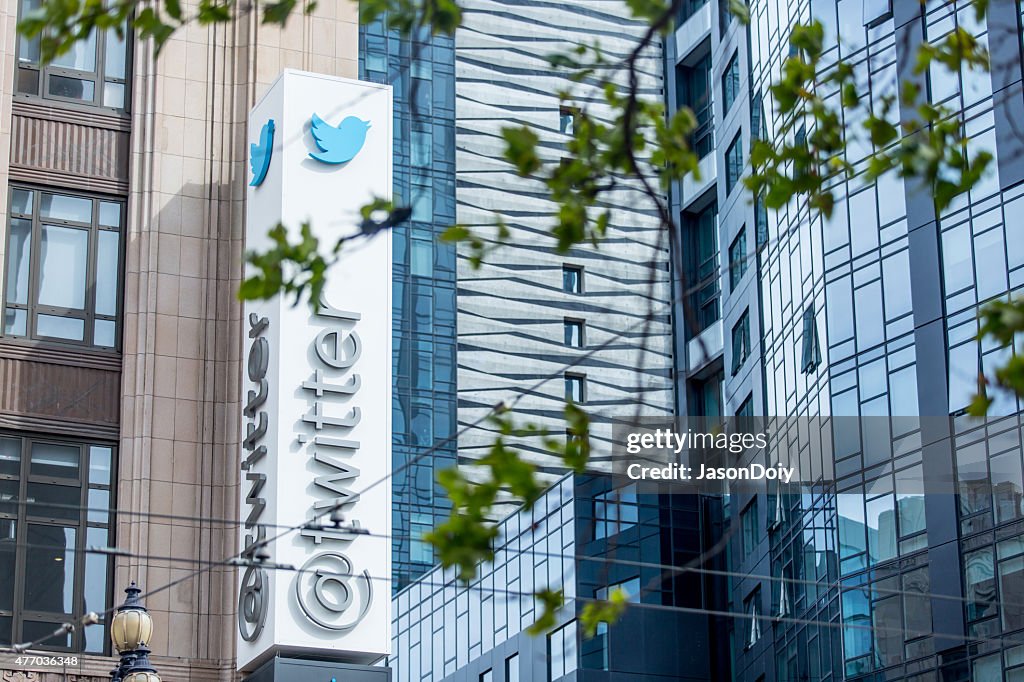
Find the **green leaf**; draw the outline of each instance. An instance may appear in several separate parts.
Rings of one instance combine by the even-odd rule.
[[[557,612],[564,603],[564,595],[562,591],[548,588],[539,591],[534,594],[535,599],[539,602],[541,611],[535,622],[527,628],[527,633],[532,636],[540,635],[552,629],[557,623]]]

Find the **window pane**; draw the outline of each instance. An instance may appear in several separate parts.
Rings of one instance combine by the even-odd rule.
[[[26,610],[71,614],[73,610],[76,530],[70,527],[28,524],[25,572],[33,579],[25,581],[24,606]],[[29,625],[26,621],[23,636],[30,639]]]
[[[39,81],[40,75],[38,70],[29,68],[19,68],[17,71],[17,92],[35,95],[39,95]]]
[[[80,499],[80,489],[48,483],[34,483],[30,482],[27,487],[26,500],[26,510],[28,515],[35,518],[67,520],[77,522],[81,516],[78,508]]]
[[[104,83],[103,106],[120,109],[124,108],[125,96],[125,84],[107,82]]]
[[[72,634],[68,633],[62,636],[51,637],[50,635],[61,627],[62,623],[58,622],[46,622],[25,620],[22,626],[22,639],[29,641],[34,641],[38,639],[47,638],[46,643],[46,647],[54,647],[71,648],[72,642]]]
[[[9,303],[27,304],[28,300],[29,288],[29,275],[31,244],[31,221],[22,219],[11,219],[10,226],[9,251],[7,261],[6,297]]]
[[[120,227],[121,223],[121,204],[110,202],[100,202],[99,213],[99,225],[109,227]]]
[[[88,102],[93,102],[95,90],[95,85],[93,81],[84,80],[54,75],[49,75],[49,94],[58,97],[76,99]]]
[[[117,312],[117,295],[119,270],[118,266],[119,234],[111,231],[101,230],[98,234],[96,271],[96,314],[114,316]]]
[[[18,60],[24,62],[38,63],[40,60],[40,49],[39,38],[28,39],[19,35],[18,38]],[[41,4],[41,0],[22,0],[21,5],[21,18],[23,19],[28,14],[40,8]]]
[[[109,524],[109,515],[106,510],[110,508],[110,494],[108,490],[90,488],[88,491],[88,506],[87,519],[89,523]]]
[[[72,69],[91,72],[95,71],[96,61],[96,36],[94,30],[86,38],[73,44],[68,52],[53,59],[52,65]]]
[[[411,162],[414,167],[422,168],[431,166],[432,160],[432,133],[428,130],[413,130],[411,136]]]
[[[80,341],[84,340],[84,320],[75,318],[46,315],[38,315],[36,319],[36,333],[40,336]]]
[[[108,347],[114,347],[115,343],[115,338],[116,326],[114,321],[108,320],[96,320],[94,324],[94,333],[93,344],[97,346]]]
[[[4,329],[4,333],[13,336],[26,336],[26,330],[27,314],[26,310],[10,309],[5,312]]]
[[[89,470],[88,483],[95,485],[111,485],[111,471],[112,449],[108,447],[98,446],[91,446],[89,457]]]
[[[86,285],[88,250],[88,234],[86,230],[43,225],[40,249],[40,278],[38,302],[42,305],[84,310]]]
[[[125,59],[126,51],[125,40],[117,36],[117,31],[111,28],[106,31],[106,47],[104,69],[105,76],[109,78],[126,79]]]
[[[506,659],[506,682],[520,682],[519,669],[519,654],[515,654]]]
[[[90,552],[85,555],[84,595],[86,612],[92,611],[101,614],[105,609],[107,594],[108,556],[102,554]],[[86,547],[109,547],[108,533],[107,529],[89,527],[86,531]]]
[[[80,456],[81,452],[79,446],[73,446],[39,442],[34,442],[31,446],[31,457],[30,474],[35,475],[79,480]]]
[[[13,213],[31,215],[34,208],[34,192],[30,190],[15,188],[11,188],[11,209]]]
[[[0,438],[0,474],[18,475],[20,471],[20,440],[15,438]]]
[[[86,198],[66,195],[48,194],[44,193],[41,198],[40,215],[44,218],[50,218],[60,220],[66,220],[84,223],[90,223],[92,219],[92,201]]]
[[[411,274],[418,276],[431,276],[433,271],[433,263],[432,242],[428,240],[414,239],[411,242],[411,251],[410,255],[411,265]]]
[[[14,580],[16,564],[16,519],[0,519],[0,610],[13,610]]]

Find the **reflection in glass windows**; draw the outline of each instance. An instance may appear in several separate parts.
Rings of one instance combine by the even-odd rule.
[[[738,133],[728,148],[725,153],[725,163],[726,195],[730,194],[742,175],[743,169],[742,133]]]
[[[732,344],[731,348],[732,356],[731,370],[734,375],[738,372],[749,355],[751,350],[750,332],[749,311],[744,311],[740,318],[733,327],[731,335]]]
[[[583,348],[585,344],[584,335],[585,321],[565,318],[564,323],[564,344],[570,347]]]
[[[53,193],[21,187],[11,187],[10,228],[6,265],[6,295],[3,330],[5,336],[29,338],[114,349],[118,343],[121,283],[121,247],[123,204],[92,197]]]
[[[691,254],[692,272],[696,273],[696,280],[688,283],[693,293],[693,304],[696,320],[696,328],[692,331],[696,335],[718,320],[720,316],[720,291],[718,269],[719,264],[718,219],[717,204],[713,202],[698,213],[684,213],[682,223],[686,226]]]
[[[723,106],[723,116],[727,115],[735,101],[739,98],[740,92],[740,71],[738,59],[738,53],[734,53],[722,76]]]
[[[562,269],[562,288],[564,292],[578,294],[583,293],[583,270],[581,267],[564,265]]]
[[[748,260],[746,250],[746,235],[744,226],[735,238],[729,248],[729,258],[730,290],[734,291],[738,285],[748,266]]]
[[[554,682],[577,670],[578,665],[577,654],[577,632],[576,621],[571,621],[548,635],[549,682]]]
[[[711,55],[709,53],[690,66],[680,65],[676,66],[677,90],[677,104],[679,108],[687,107],[692,110],[696,121],[696,126],[691,136],[691,148],[701,159],[714,150],[714,118],[712,106],[712,97],[713,85]]]
[[[607,538],[635,527],[638,521],[638,502],[635,484],[595,495],[593,504],[594,514],[594,540]]]
[[[9,635],[6,641],[28,641],[56,630],[62,623],[79,618],[90,610],[102,614],[110,600],[110,565],[107,555],[87,552],[86,547],[112,547],[111,521],[114,448],[108,445],[26,438],[0,433],[0,622]],[[41,647],[104,653],[107,639],[103,624],[85,627],[67,635],[66,640],[49,640]]]

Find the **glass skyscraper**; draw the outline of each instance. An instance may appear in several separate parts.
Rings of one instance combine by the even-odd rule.
[[[1018,2],[991,3],[985,22],[976,21],[974,4],[966,1],[834,0],[750,0],[750,25],[733,20],[726,3],[685,2],[671,47],[669,99],[698,111],[702,180],[681,182],[673,194],[683,240],[691,256],[682,277],[699,314],[679,326],[684,348],[680,386],[684,413],[821,418],[815,421],[779,421],[774,446],[835,454],[816,486],[732,496],[728,504],[735,529],[729,596],[732,612],[732,672],[735,680],[837,680],[841,679],[988,680],[1017,679],[1024,659],[1013,641],[1024,626],[1020,604],[1024,581],[1020,406],[1012,396],[997,393],[986,423],[963,416],[981,374],[989,378],[1014,351],[977,339],[979,306],[1018,293],[1024,278],[1024,254],[1013,220],[1024,195],[1021,137],[1012,124],[1024,114]],[[856,173],[832,186],[838,200],[832,218],[823,219],[798,198],[780,211],[766,211],[736,182],[754,137],[772,139],[780,124],[767,93],[789,51],[790,28],[815,19],[825,25],[824,69],[841,59],[853,66],[862,97],[875,106],[910,79],[930,101],[948,106],[963,123],[970,155],[986,149],[996,157],[986,177],[937,216],[929,187],[889,174],[872,183],[862,177],[872,147],[853,108],[842,112],[848,136],[846,156]],[[916,51],[924,41],[937,42],[959,26],[992,51],[992,71],[914,71]],[[914,120],[915,107],[903,105],[894,122]],[[820,93],[839,108],[839,93]]]
[[[412,206],[411,220],[394,229],[393,309],[394,313],[393,364],[395,378],[393,416],[393,552],[394,590],[398,589],[434,565],[431,548],[420,538],[447,516],[450,504],[436,483],[436,471],[456,465],[456,443],[445,440],[454,434],[456,415],[455,372],[456,248],[438,239],[441,232],[455,222],[454,97],[454,40],[439,35],[415,41],[401,38],[378,21],[360,26],[360,75],[365,80],[392,84],[394,91],[394,191],[396,204]],[[421,453],[438,444],[426,457]]]

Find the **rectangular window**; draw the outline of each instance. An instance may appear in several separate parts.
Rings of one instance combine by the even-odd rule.
[[[410,523],[410,561],[415,563],[432,564],[433,560],[432,546],[424,540],[424,536],[433,530],[432,515],[422,513],[412,513]]]
[[[753,553],[760,542],[760,525],[758,522],[758,507],[756,496],[742,511],[740,517],[740,522],[742,537],[742,555],[745,559]]]
[[[410,147],[410,160],[413,167],[420,168],[430,168],[432,164],[432,132],[429,127],[420,125],[418,128],[414,128],[411,132]]]
[[[805,310],[803,316],[803,328],[802,359],[801,372],[806,373],[813,372],[821,362],[820,346],[815,318],[815,308],[812,302]]]
[[[706,4],[708,0],[680,0],[677,6],[676,25],[678,27],[682,25],[699,10]]]
[[[576,621],[571,621],[548,635],[549,681],[553,682],[577,670],[577,632]]]
[[[709,417],[718,417],[722,415],[722,374],[719,372],[702,381],[694,381],[692,390],[694,414],[698,416]]]
[[[748,649],[753,647],[761,637],[762,627],[762,619],[761,596],[760,586],[757,586],[744,601],[744,612],[748,617],[745,621],[744,632],[745,630],[744,644],[744,648]]]
[[[745,226],[742,226],[740,232],[735,238],[730,246],[729,253],[730,289],[734,292],[747,268],[748,260],[746,251],[745,230]]]
[[[114,349],[118,345],[121,290],[123,203],[71,194],[59,194],[21,187],[11,187],[10,215],[6,270],[6,294],[3,335]]]
[[[754,201],[755,225],[756,246],[759,249],[768,243],[768,222],[767,209],[762,195],[758,195]]]
[[[743,169],[742,133],[738,133],[728,148],[725,154],[726,185],[727,195],[731,193],[736,184],[740,179]]]
[[[77,620],[90,610],[101,614],[110,603],[110,561],[106,554],[87,552],[88,547],[113,547],[111,518],[115,449],[109,445],[50,439],[45,440],[0,434],[0,622],[4,623],[5,641],[29,641],[54,631],[64,622]],[[104,653],[108,639],[103,623],[75,630],[64,638],[47,639],[39,648]]]
[[[581,666],[585,669],[609,671],[609,657],[608,624],[602,621],[597,623],[594,636],[582,641],[581,652]]]
[[[585,391],[585,375],[565,374],[565,397],[566,401],[571,401],[576,404],[583,404],[586,398]]]
[[[505,661],[505,678],[506,682],[520,682],[519,661],[519,654],[517,653],[508,657]]]
[[[723,74],[722,79],[723,103],[723,116],[729,112],[734,102],[738,99],[740,92],[740,74],[738,58],[738,53],[735,53],[732,57]]]
[[[692,110],[696,120],[696,126],[690,138],[691,149],[701,158],[712,152],[714,148],[714,119],[712,105],[713,82],[711,57],[710,53],[691,66],[680,65],[676,67],[677,83],[677,108],[687,107]]]
[[[579,116],[580,112],[578,108],[562,104],[559,108],[559,129],[561,133],[571,136],[575,134],[575,126]]]
[[[732,352],[732,358],[731,371],[734,376],[737,373],[749,355],[751,350],[749,320],[749,311],[744,311],[738,322],[734,325],[731,336],[732,342],[731,346]]]
[[[697,214],[684,214],[683,223],[687,228],[691,256],[690,263],[697,280],[691,284],[697,328],[692,331],[695,336],[718,320],[720,315],[719,301],[720,297],[719,276],[719,248],[717,203],[712,203]]]
[[[493,682],[493,672],[490,668],[479,675],[479,682]]]
[[[564,342],[566,346],[578,348],[583,348],[585,344],[584,335],[585,325],[584,321],[564,318]]]
[[[736,416],[742,418],[750,418],[754,416],[753,405],[753,397],[750,393],[739,406],[736,411]]]
[[[583,293],[583,269],[580,267],[564,265],[563,268],[563,291],[570,293],[579,294]]]
[[[638,500],[635,485],[631,485],[594,496],[594,539],[599,540],[612,536],[634,527],[638,521]]]
[[[119,38],[115,29],[95,30],[78,42],[66,53],[55,58],[47,66],[41,63],[40,37],[28,38],[19,34],[18,39],[17,70],[15,87],[17,94],[125,111],[128,103],[128,72],[131,31],[122,28],[123,38]],[[41,0],[22,0],[21,7],[21,20],[27,13],[41,8]]]

